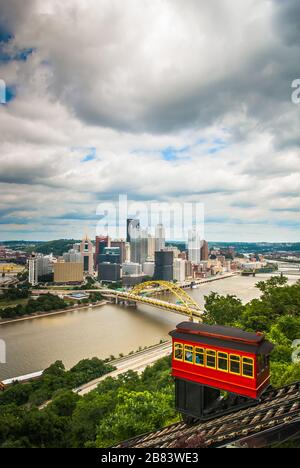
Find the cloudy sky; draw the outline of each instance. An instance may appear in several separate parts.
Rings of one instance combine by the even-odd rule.
[[[86,230],[92,237],[95,232],[97,205],[104,201],[114,201],[121,192],[134,201],[195,202],[204,203],[206,238],[217,241],[300,241],[300,106],[291,101],[292,81],[300,77],[300,0],[63,0],[0,0],[0,78],[6,82],[7,103],[0,105],[0,239],[52,239],[64,237],[80,238]]]

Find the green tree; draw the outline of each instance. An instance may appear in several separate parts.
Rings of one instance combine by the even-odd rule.
[[[69,390],[61,390],[55,394],[51,403],[47,409],[58,416],[71,417],[76,407],[78,400],[80,400],[80,396],[73,392]]]
[[[209,324],[228,325],[233,325],[238,322],[242,315],[244,310],[244,305],[243,307],[242,301],[233,295],[222,296],[214,292],[212,292],[209,296],[205,296],[205,311],[203,315],[203,321]]]
[[[272,276],[269,280],[265,281],[261,281],[256,284],[256,286],[261,292],[266,293],[272,293],[273,289],[287,284],[288,280],[288,278],[283,276]]]
[[[115,391],[100,392],[102,393],[93,392],[77,402],[75,411],[74,411],[72,419],[72,439],[75,447],[83,447],[89,444],[93,444],[96,438],[97,432],[97,427],[103,418],[109,414],[113,413],[116,404]]]
[[[175,417],[175,412],[170,403],[164,394],[159,392],[151,393],[147,391],[139,392],[128,392],[120,390],[117,397],[118,402],[114,412],[103,419],[98,427],[96,443],[97,447],[108,447],[118,442],[142,433],[157,429],[168,423],[171,419]]]

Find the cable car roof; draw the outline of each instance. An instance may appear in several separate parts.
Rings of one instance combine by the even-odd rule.
[[[260,333],[250,333],[237,328],[215,325],[211,325],[189,322],[183,322],[177,325],[176,329],[169,333],[173,338],[182,339],[186,341],[193,341],[208,345],[212,345],[224,347],[228,347],[235,350],[239,350],[256,354],[262,353],[267,354],[271,352],[273,348],[272,344],[266,341],[264,335]]]

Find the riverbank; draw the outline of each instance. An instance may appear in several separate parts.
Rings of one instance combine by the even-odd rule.
[[[171,340],[161,340],[161,342],[152,345],[146,346],[135,351],[131,351],[126,355],[121,355],[118,357],[106,358],[105,362],[114,366],[122,368],[123,363],[126,363],[137,357],[142,356],[146,354],[158,351],[165,350],[165,348],[168,348],[171,354]],[[7,379],[2,382],[5,386],[8,386],[18,382],[19,383],[26,383],[34,380],[38,380],[43,374],[44,370],[35,372],[28,374]],[[73,390],[76,393],[78,393],[86,388],[91,386],[97,383],[98,379],[93,380]]]
[[[91,309],[92,308],[106,305],[109,301],[103,300],[94,304],[90,304],[82,306],[74,306],[59,310],[50,312],[39,312],[29,315],[24,316],[19,318],[9,319],[0,319],[0,327],[1,325],[10,324],[16,322],[20,322],[30,320],[57,315],[66,314],[64,313],[75,311],[87,309]]]

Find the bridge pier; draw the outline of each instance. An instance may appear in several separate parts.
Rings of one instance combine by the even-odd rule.
[[[111,298],[112,303],[116,304],[117,305],[122,305],[126,307],[137,308],[137,304],[136,301],[128,300],[129,299],[119,298],[117,295],[115,298]]]

